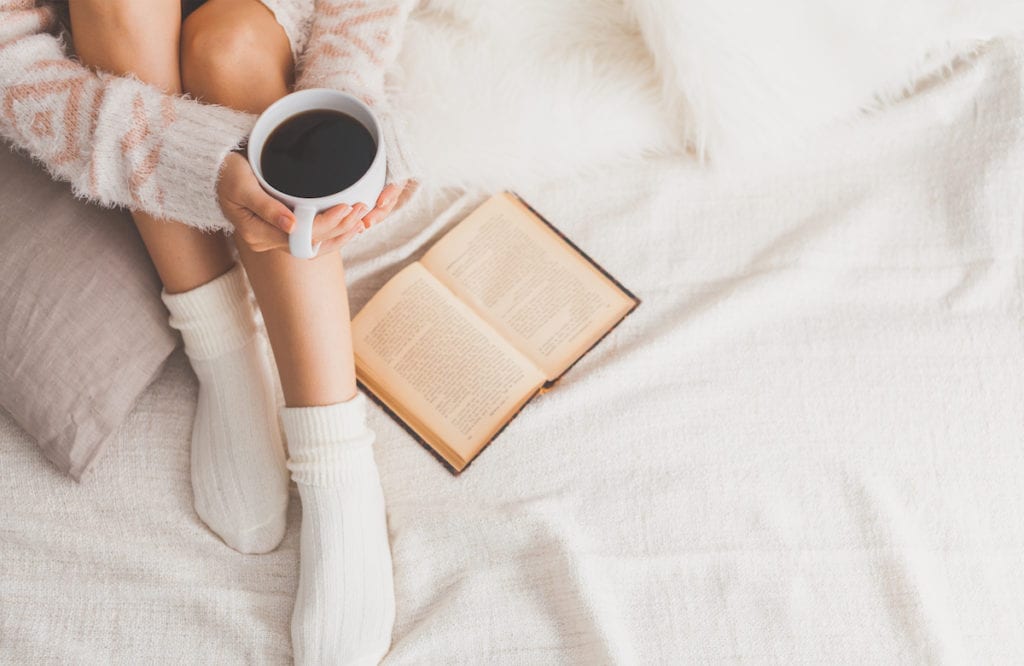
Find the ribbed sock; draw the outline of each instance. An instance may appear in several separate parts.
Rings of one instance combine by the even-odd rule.
[[[202,520],[230,546],[243,553],[264,553],[274,549],[283,539],[288,498],[288,481],[272,376],[262,337],[258,336],[243,270],[237,265],[226,274],[185,293],[161,296],[171,314],[170,325],[181,331],[188,357],[200,384],[191,445],[191,473],[195,509]]]
[[[365,425],[366,398],[361,394],[346,402],[321,407],[283,408],[281,415],[290,453],[288,466],[299,489],[302,505],[300,577],[292,623],[293,650],[296,664],[378,664],[389,649],[395,612],[391,554],[388,539],[384,499],[372,447],[374,435]]]

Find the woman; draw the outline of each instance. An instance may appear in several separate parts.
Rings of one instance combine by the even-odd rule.
[[[45,164],[54,176],[70,182],[77,193],[102,204],[128,206],[162,281],[171,325],[181,331],[187,354],[200,383],[192,441],[192,479],[196,512],[230,546],[246,554],[272,551],[283,537],[290,469],[303,503],[299,586],[292,624],[293,650],[298,663],[376,663],[388,650],[394,615],[394,595],[383,498],[365,419],[365,399],[356,391],[343,267],[338,247],[392,210],[401,187],[388,185],[374,205],[338,206],[317,216],[313,238],[324,243],[316,260],[296,260],[287,253],[287,232],[295,220],[290,210],[261,191],[244,157],[232,151],[243,141],[257,113],[295,87],[326,86],[347,89],[376,107],[388,137],[393,137],[383,105],[383,70],[395,53],[410,2],[380,3],[367,10],[364,3],[299,0],[147,0],[68,0],[73,46],[81,65],[68,57],[58,36],[58,12],[29,0],[0,0],[0,134]],[[262,311],[286,402],[279,416],[290,451],[286,469],[270,369],[261,350],[245,280],[247,275]],[[405,177],[409,168],[396,143],[388,143],[392,177]],[[244,274],[234,261],[224,236],[215,230],[233,231]],[[303,53],[302,71],[295,82],[296,55]]]

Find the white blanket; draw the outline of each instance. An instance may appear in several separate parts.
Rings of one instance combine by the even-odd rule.
[[[459,479],[452,477],[378,409],[372,411],[394,555],[398,616],[388,664],[893,663],[1024,662],[1024,321],[1024,49],[995,44],[910,98],[766,172],[712,174],[670,159],[519,192],[644,300],[639,310],[566,376],[557,389],[532,403]],[[0,414],[0,663],[287,663],[288,623],[296,581],[299,505],[293,501],[287,540],[269,556],[239,556],[206,530],[191,509],[187,453],[195,381],[179,352],[147,393],[91,475],[79,486],[55,473],[12,422]],[[481,198],[438,193],[423,197],[347,250],[354,308]]]

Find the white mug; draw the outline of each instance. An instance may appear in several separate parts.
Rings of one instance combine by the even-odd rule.
[[[362,202],[372,209],[385,185],[386,171],[386,157],[379,123],[370,109],[353,95],[330,89],[307,89],[289,94],[270,105],[258,118],[250,135],[247,152],[250,166],[264,190],[294,210],[296,223],[289,237],[289,250],[294,257],[309,259],[316,256],[320,245],[312,246],[312,230],[314,217],[320,212],[339,204],[354,205]],[[308,110],[336,110],[349,115],[364,125],[371,135],[377,147],[375,156],[368,170],[358,181],[345,189],[323,197],[309,198],[293,196],[275,189],[263,177],[260,162],[264,143],[274,130],[286,120],[295,115]]]

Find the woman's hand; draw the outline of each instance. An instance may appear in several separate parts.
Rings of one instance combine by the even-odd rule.
[[[367,229],[381,222],[404,198],[403,194],[410,191],[406,184],[390,184],[384,188],[378,198],[375,207],[367,212],[358,223],[350,226],[346,223],[341,225],[324,239],[320,252],[326,252],[338,250],[350,240]],[[314,241],[318,240],[314,224]]]
[[[259,252],[277,249],[288,250],[288,234],[295,224],[295,217],[291,210],[265,192],[259,184],[246,159],[236,153],[230,153],[226,159],[217,187],[221,209],[234,227],[237,239],[253,250]],[[313,220],[313,243],[322,242],[321,252],[337,250],[358,233],[381,221],[396,205],[403,186],[390,185],[384,188],[373,210],[361,203],[353,207],[342,204],[322,212]]]

